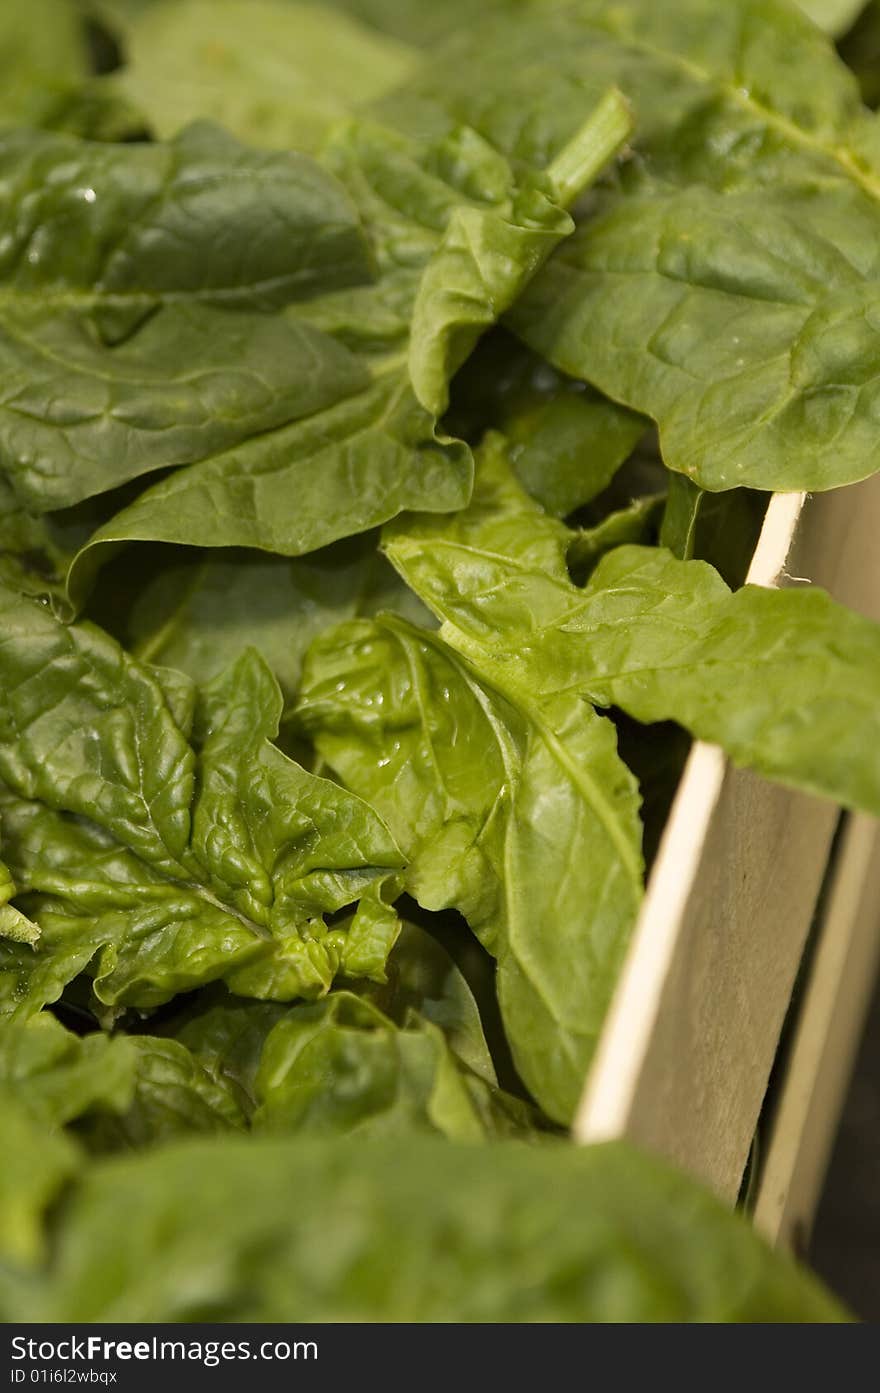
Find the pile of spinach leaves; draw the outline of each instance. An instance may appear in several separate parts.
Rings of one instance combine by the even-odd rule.
[[[8,1151],[0,1177],[0,1302],[7,1319],[837,1319],[835,1302],[688,1181],[619,1145],[578,1151],[564,1141],[640,907],[646,873],[691,736],[720,744],[736,763],[846,806],[880,814],[880,629],[815,590],[764,590],[742,585],[770,491],[834,489],[875,472],[880,395],[880,126],[833,47],[859,6],[760,0],[507,0],[429,5],[416,0],[33,0],[0,13],[0,1104]]]

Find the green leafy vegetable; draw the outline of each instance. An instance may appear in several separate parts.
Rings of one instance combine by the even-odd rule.
[[[43,512],[72,504],[152,470],[196,460],[265,429],[310,414],[364,387],[364,370],[345,349],[311,327],[253,312],[367,277],[370,257],[356,213],[337,182],[302,156],[251,154],[219,132],[196,127],[171,146],[87,146],[68,137],[12,132],[0,142],[0,177],[7,186],[0,277],[4,290],[0,322],[5,371],[0,418],[0,440],[6,473],[22,504]],[[272,213],[254,198],[271,188]],[[95,332],[124,341],[109,350]]]
[[[799,7],[823,30],[834,37],[842,36],[853,24],[865,7],[865,0],[797,0]]]
[[[585,101],[612,82],[631,100],[635,115],[634,158],[599,190],[580,226],[515,308],[509,321],[530,346],[561,370],[659,422],[665,461],[706,488],[827,489],[872,474],[876,336],[871,309],[876,291],[872,256],[880,215],[880,139],[875,121],[860,105],[855,83],[816,28],[782,0],[678,0],[672,8],[646,0],[574,0],[526,6],[514,24],[505,16],[458,36],[380,108],[387,119],[438,131],[465,120],[514,158],[547,163],[568,137]],[[486,87],[484,53],[491,50],[499,81]]]
[[[246,545],[293,556],[379,524],[405,508],[452,509],[465,503],[471,482],[471,456],[465,446],[437,434],[436,417],[447,401],[447,377],[461,363],[482,330],[510,305],[530,275],[574,225],[556,200],[566,202],[598,172],[626,135],[630,120],[618,97],[612,93],[583,125],[547,180],[528,175],[519,187],[506,160],[466,129],[426,150],[369,124],[345,129],[325,158],[350,188],[375,239],[380,279],[374,286],[329,294],[305,307],[302,332],[332,335],[334,352],[343,352],[340,340],[361,350],[351,361],[365,377],[341,387],[339,403],[170,475],[99,530],[73,573],[73,595],[81,597],[100,552],[125,540],[154,540],[206,546]],[[440,267],[447,280],[443,296],[433,293]]]
[[[642,873],[637,788],[617,754],[614,727],[573,693],[536,690],[531,681],[520,681],[501,648],[501,632],[466,661],[440,638],[383,617],[376,622],[349,625],[317,642],[307,661],[298,716],[327,762],[383,815],[410,859],[407,887],[426,909],[458,908],[498,962],[498,989],[502,1013],[518,1070],[548,1114],[565,1122],[573,1113],[640,901]],[[506,462],[498,447],[484,451],[474,503],[451,527],[479,536],[481,547],[462,546],[474,565],[480,605],[503,607],[505,589],[493,590],[494,552],[514,551],[512,584],[522,586],[531,566],[540,585],[548,566],[564,573],[564,527],[545,517],[506,474]],[[438,529],[428,546],[438,569],[462,590],[450,603],[465,599],[466,581],[444,570],[447,540]],[[403,571],[429,605],[446,616],[415,564]],[[400,566],[404,545],[399,539],[388,550]],[[506,509],[497,494],[516,498],[517,508]],[[507,626],[514,644],[523,635]]]
[[[19,1012],[55,1000],[65,984],[90,964],[99,1002],[155,1006],[180,991],[222,977],[236,992],[282,1000],[324,993],[340,968],[355,976],[380,976],[397,931],[396,915],[383,902],[401,858],[385,827],[366,805],[299,768],[269,743],[276,733],[282,703],[276,682],[256,654],[248,653],[195,700],[184,679],[168,680],[135,662],[98,630],[86,625],[65,628],[32,602],[0,590],[0,769],[5,856],[42,932],[36,946],[6,952],[3,968],[8,1003]],[[323,916],[350,905],[365,896],[347,928],[328,928]]]
[[[0,15],[0,1121],[0,1312],[6,1321],[698,1321],[846,1319],[831,1297],[689,1182],[623,1146],[576,1149],[562,1135],[581,1097],[692,735],[772,779],[880,816],[880,629],[817,590],[744,586],[770,490],[826,490],[877,470],[880,128],[873,113],[876,3],[841,41],[856,0],[701,0],[448,0],[35,0]]]
[[[578,698],[603,707],[617,705],[641,721],[675,720],[703,739],[722,745],[734,759],[778,780],[880,815],[880,762],[871,757],[880,702],[880,626],[844,609],[821,590],[774,590],[748,586],[733,595],[714,569],[704,563],[678,560],[662,549],[620,546],[604,557],[583,590],[567,577],[565,528],[537,511],[506,470],[498,449],[483,457],[483,481],[471,508],[445,525],[427,520],[390,529],[386,550],[391,560],[443,622],[439,634],[471,664],[491,664],[507,687],[529,692],[531,702]]]
[[[77,1182],[55,1243],[55,1257],[42,1284],[18,1291],[15,1319],[38,1319],[47,1311],[67,1320],[113,1322],[200,1319],[286,1321],[294,1309],[299,1320],[510,1321],[836,1321],[846,1318],[837,1304],[791,1262],[766,1250],[745,1222],[684,1178],[621,1145],[578,1150],[500,1145],[492,1151],[412,1138],[406,1142],[268,1141],[200,1142],[95,1167]]]
[[[69,0],[35,0],[25,7],[5,6],[0,16],[0,122],[3,126],[17,124],[39,126],[50,118],[67,92],[85,79],[88,72],[85,40]]]
[[[241,138],[261,146],[317,150],[336,121],[398,85],[416,60],[406,47],[387,37],[381,38],[345,16],[318,5],[298,4],[285,0],[168,0],[148,6],[126,29],[127,66],[118,80],[126,93],[146,113],[157,136],[170,137],[192,120],[208,117],[217,120]]]
[[[422,624],[433,625],[433,618],[377,552],[374,534],[300,558],[286,559],[245,552],[190,552],[160,566],[151,582],[143,584],[144,572],[138,567],[142,587],[125,622],[125,638],[139,659],[180,669],[200,683],[208,680],[236,660],[247,646],[254,646],[270,665],[287,699],[291,701],[299,683],[302,659],[313,637],[342,620],[390,608]]]
[[[647,422],[581,383],[568,379],[499,330],[485,339],[455,381],[450,416],[454,428],[468,439],[479,439],[487,428],[502,429],[509,439],[512,464],[525,489],[550,512],[564,517],[601,495],[644,434]]]
[[[0,860],[0,938],[5,938],[13,941],[34,944],[39,937],[39,928],[12,906],[9,902],[16,893],[15,884],[6,866]]]

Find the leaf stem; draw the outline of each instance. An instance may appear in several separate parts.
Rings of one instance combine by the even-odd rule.
[[[604,95],[587,120],[550,165],[547,173],[556,188],[560,205],[568,209],[585,188],[589,186],[632,133],[634,123],[631,109],[626,99],[618,89],[612,88]]]

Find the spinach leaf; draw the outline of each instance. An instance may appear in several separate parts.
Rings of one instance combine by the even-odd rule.
[[[302,156],[252,154],[218,131],[197,127],[169,146],[103,147],[56,135],[14,132],[0,138],[0,176],[7,188],[0,259],[0,358],[4,365],[0,433],[4,472],[22,504],[37,512],[62,508],[158,468],[197,460],[274,426],[312,414],[364,388],[368,375],[347,350],[307,324],[260,314],[260,310],[370,276],[369,250],[356,212],[336,180]]]
[[[377,551],[375,534],[367,534],[301,558],[277,558],[244,551],[172,552],[170,560],[163,555],[152,577],[140,556],[132,578],[138,592],[119,634],[140,660],[180,669],[200,683],[212,679],[251,645],[261,653],[278,680],[287,703],[294,699],[306,650],[316,635],[346,619],[390,609],[431,628],[435,620]]]
[[[165,0],[147,7],[127,25],[125,40],[126,65],[116,83],[148,117],[155,134],[165,139],[195,119],[206,118],[218,121],[242,139],[263,146],[317,151],[334,123],[400,84],[417,59],[406,47],[320,5],[297,4],[287,0]]]
[[[41,932],[37,926],[10,903],[16,892],[15,884],[7,867],[0,860],[0,939],[6,939],[21,943],[35,944]]]
[[[385,119],[438,132],[465,120],[516,160],[550,161],[592,93],[612,82],[631,100],[637,120],[632,159],[583,206],[587,217],[511,313],[509,324],[559,369],[658,421],[665,461],[706,488],[827,489],[873,473],[877,337],[872,314],[877,291],[873,257],[880,217],[880,128],[860,104],[854,80],[813,25],[780,0],[678,0],[672,8],[646,0],[573,0],[527,7],[517,22],[492,21],[449,41],[436,62],[424,65],[398,94],[380,103]],[[486,85],[483,55],[488,51],[502,82]]]
[[[865,8],[866,0],[795,0],[798,5],[810,19],[832,37],[840,37],[848,31]]]
[[[50,120],[67,93],[87,78],[88,72],[86,43],[78,18],[69,0],[35,0],[24,7],[7,4],[0,13],[0,126],[21,125],[39,126]]]
[[[490,661],[535,701],[577,698],[601,706],[618,706],[642,722],[675,720],[697,737],[722,745],[734,760],[776,780],[880,814],[880,762],[871,755],[880,744],[880,626],[839,606],[821,590],[773,590],[748,586],[733,594],[715,570],[703,562],[678,560],[663,549],[623,545],[603,557],[584,590],[574,586],[565,571],[566,542],[555,519],[537,517],[535,506],[518,488],[497,449],[486,461],[479,504],[444,527],[420,519],[388,530],[387,553],[410,584],[443,621],[439,636],[476,666]]]
[[[416,1137],[386,1141],[227,1139],[179,1144],[142,1156],[96,1164],[77,1179],[62,1216],[51,1227],[53,1256],[40,1282],[18,1288],[14,1318],[84,1321],[242,1320],[309,1320],[500,1321],[836,1321],[846,1318],[834,1299],[788,1259],[767,1249],[745,1220],[664,1165],[620,1144],[583,1149],[506,1143],[487,1149]]]
[[[571,1119],[641,898],[642,870],[637,788],[617,753],[614,728],[576,695],[552,692],[546,699],[517,677],[499,642],[466,662],[441,639],[388,617],[344,626],[316,642],[307,658],[298,718],[330,767],[380,811],[408,856],[407,888],[427,909],[457,908],[498,962],[498,989],[502,1015],[517,1069],[545,1111],[559,1122]],[[501,516],[495,544],[511,547],[511,528],[523,543],[522,571],[555,558],[564,569],[564,527],[547,518],[548,537],[541,536],[540,512],[510,480],[509,486],[524,501],[521,514]],[[481,530],[495,510],[494,482],[503,466],[495,454],[484,453],[475,500],[463,524]],[[426,588],[423,597],[436,609],[435,595]],[[392,544],[388,553],[400,565],[399,549]]]
[[[574,225],[563,208],[614,153],[629,128],[629,116],[613,92],[599,104],[547,177],[526,173],[518,184],[507,161],[467,129],[427,147],[366,123],[344,129],[324,157],[352,192],[374,243],[380,276],[374,285],[327,293],[296,310],[301,332],[322,333],[338,352],[355,348],[364,383],[329,373],[341,400],[291,425],[268,431],[171,474],[100,529],[74,566],[71,581],[74,598],[81,598],[103,551],[129,540],[153,540],[212,547],[242,545],[294,556],[375,526],[406,508],[446,510],[462,506],[470,491],[472,463],[468,448],[437,433],[437,416],[446,404],[448,376],[460,365],[484,328],[509,306],[530,275]],[[443,294],[436,293],[442,271]]]
[[[380,978],[399,925],[388,907],[401,859],[393,840],[371,809],[335,786],[305,772],[272,745],[281,709],[280,691],[261,659],[252,651],[197,696],[184,678],[143,667],[90,624],[65,627],[27,598],[0,589],[0,780],[4,857],[41,935],[34,947],[10,944],[3,949],[0,974],[6,1006],[20,1014],[56,999],[66,983],[88,967],[100,1003],[154,1006],[191,987],[221,977],[240,994],[285,1000],[324,993],[338,971]],[[329,927],[323,918],[361,900],[348,927]]]
[[[125,1040],[110,1040],[98,1035],[79,1040],[45,1012],[28,1021],[0,1020],[0,1114],[3,1120],[4,1163],[0,1170],[0,1303],[2,1307],[9,1264],[33,1265],[43,1254],[43,1214],[62,1186],[81,1162],[76,1144],[60,1130],[65,1124],[97,1109],[126,1107],[134,1087],[134,1052]]]
[[[384,1136],[425,1129],[459,1141],[473,1142],[529,1130],[530,1109],[467,1069],[454,1055],[438,1026],[411,1011],[398,1027],[367,999],[344,991],[334,991],[323,1001],[289,1009],[266,1039],[254,1085],[258,1105],[252,1121],[258,1131]]]
[[[573,512],[602,494],[644,434],[647,422],[589,387],[556,371],[544,360],[526,350],[501,329],[487,335],[453,383],[452,404],[447,418],[453,431],[474,442],[490,429],[502,430],[510,442],[510,456],[517,475],[529,493],[549,511],[561,517]]]
[[[29,1114],[49,1128],[57,1128],[97,1109],[118,1110],[129,1106],[135,1085],[136,1047],[124,1036],[109,1038],[99,1033],[80,1038],[67,1030],[47,1011],[26,1020],[0,1019],[0,1091],[15,1093]]]
[[[24,1269],[36,1263],[44,1253],[43,1219],[46,1211],[64,1184],[77,1169],[80,1158],[75,1144],[62,1133],[47,1130],[31,1113],[16,1092],[0,1087],[0,1109],[3,1119],[4,1163],[0,1170],[0,1313],[4,1316],[33,1295],[24,1278]]]
[[[121,1037],[135,1059],[134,1087],[125,1107],[104,1111],[77,1127],[77,1134],[92,1152],[106,1152],[152,1146],[186,1134],[210,1134],[246,1130],[246,1115],[234,1090],[225,1079],[212,1077],[201,1061],[176,1039],[147,1036]]]
[[[475,16],[475,6],[468,0],[447,0],[441,5],[426,5],[416,0],[321,0],[322,8],[343,9],[381,32],[391,34],[413,45],[430,49],[440,40],[473,24],[476,17],[498,11],[515,15],[521,12],[531,0],[482,0]]]
[[[161,1034],[120,1037],[134,1074],[121,1106],[107,1107],[77,1125],[77,1134],[93,1152],[150,1146],[183,1134],[242,1130],[390,1135],[424,1129],[469,1142],[529,1131],[534,1123],[529,1106],[499,1091],[475,1004],[465,981],[441,947],[416,926],[405,924],[388,962],[387,983],[334,991],[321,1002],[290,1006],[245,1001],[213,992],[162,1025]]]

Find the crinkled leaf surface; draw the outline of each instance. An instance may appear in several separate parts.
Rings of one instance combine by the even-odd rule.
[[[121,1037],[133,1056],[136,1073],[132,1093],[125,1107],[104,1111],[76,1130],[91,1151],[135,1150],[189,1134],[211,1134],[244,1130],[248,1119],[233,1086],[226,1079],[213,1077],[198,1058],[178,1039],[147,1036]]]
[[[339,970],[379,977],[398,929],[394,913],[383,903],[402,859],[385,827],[366,805],[289,761],[269,742],[277,731],[282,696],[264,663],[252,651],[195,698],[184,679],[143,667],[92,625],[62,626],[34,602],[2,589],[0,607],[4,641],[0,655],[0,778],[4,857],[42,934],[34,948],[9,944],[2,954],[5,1009],[29,1012],[57,998],[66,982],[90,966],[98,999],[108,1004],[156,1005],[197,984],[221,977],[240,994],[279,999],[321,995]],[[346,932],[328,928],[322,916],[352,904],[366,895]]]
[[[750,1225],[692,1182],[621,1144],[594,1148],[528,1147],[509,1142],[489,1149],[421,1138],[386,1141],[229,1139],[162,1148],[149,1155],[97,1164],[78,1181],[61,1218],[52,1226],[53,1259],[40,1286],[19,1294],[19,1318],[85,1321],[187,1321],[210,1313],[216,1320],[287,1320],[292,1309],[302,1321],[804,1321],[843,1320],[841,1308],[810,1276],[764,1246]]]
[[[675,720],[698,737],[722,745],[734,759],[768,777],[880,814],[880,761],[872,756],[880,737],[880,626],[843,608],[818,589],[774,590],[748,586],[733,594],[712,566],[696,561],[680,561],[663,549],[623,545],[604,556],[583,590],[571,583],[562,561],[569,547],[556,520],[536,517],[535,507],[510,479],[487,486],[490,508],[465,512],[441,530],[427,520],[389,531],[388,554],[414,588],[444,621],[439,635],[475,664],[486,655],[536,700],[574,696],[600,706],[618,706],[640,721]],[[557,569],[535,563],[540,545],[557,548]]]
[[[12,906],[9,902],[16,893],[16,887],[8,868],[0,860],[0,938],[4,938],[17,942],[34,944],[39,936],[39,929],[34,923]]]
[[[534,1123],[529,1107],[499,1091],[474,1000],[463,977],[439,944],[413,924],[405,924],[389,958],[386,983],[333,991],[323,1002],[292,1005],[241,1000],[216,989],[164,1023],[161,1035],[132,1035],[110,1043],[127,1052],[129,1093],[77,1126],[77,1134],[94,1152],[143,1147],[188,1133],[254,1130],[385,1135],[424,1129],[469,1142],[529,1131]]]

